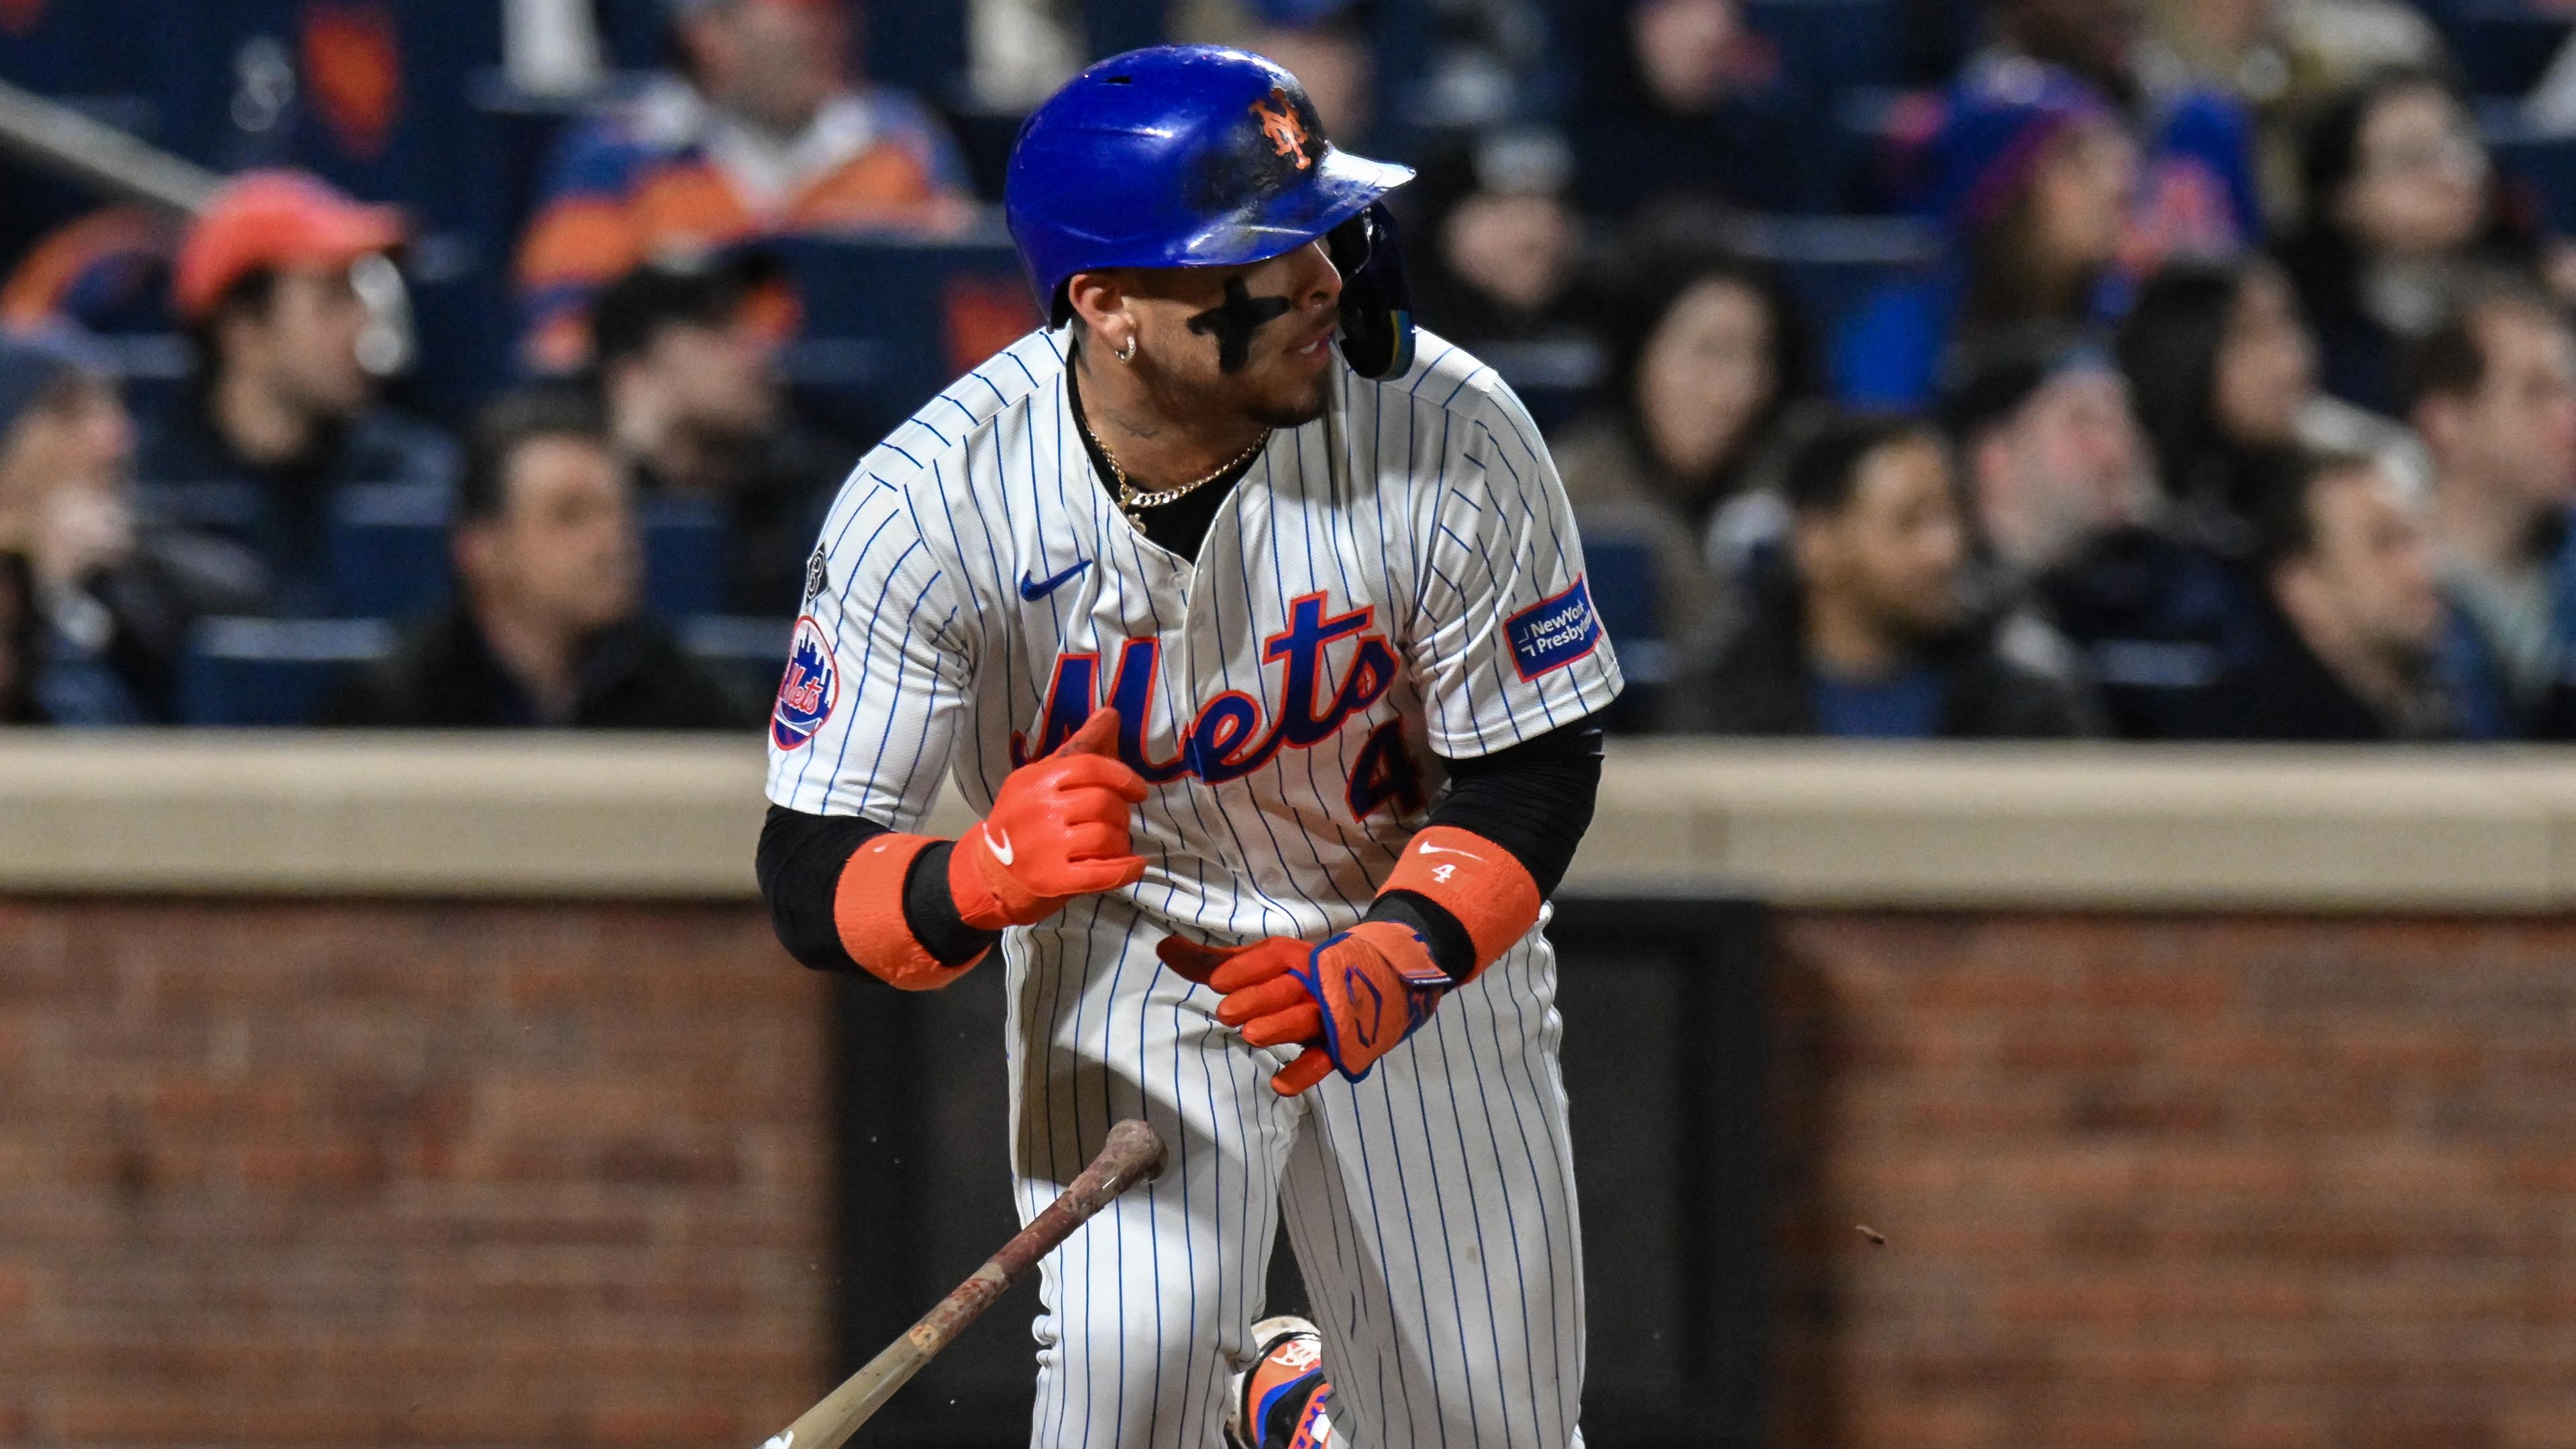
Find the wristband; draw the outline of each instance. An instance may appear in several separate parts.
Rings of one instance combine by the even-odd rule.
[[[913,933],[903,907],[909,870],[923,852],[939,842],[931,837],[886,832],[869,839],[855,852],[840,874],[835,891],[834,920],[844,948],[867,971],[901,990],[928,990],[946,986],[982,959],[982,953],[954,966],[938,961]]]
[[[1502,956],[1537,924],[1544,900],[1535,880],[1513,852],[1482,836],[1456,827],[1435,825],[1424,828],[1409,841],[1393,873],[1382,884],[1380,895],[1402,890],[1416,894],[1447,911],[1466,930],[1474,951],[1473,969],[1459,981],[1462,985]]]

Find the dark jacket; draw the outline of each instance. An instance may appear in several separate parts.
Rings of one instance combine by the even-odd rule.
[[[322,436],[304,458],[276,467],[258,465],[241,457],[207,421],[196,398],[182,397],[144,429],[135,476],[148,484],[245,484],[255,507],[238,529],[238,540],[258,554],[270,578],[269,611],[290,616],[326,614],[331,608],[328,543],[331,502],[340,489],[351,484],[396,483],[454,486],[459,472],[459,449],[444,432],[386,409],[374,408]]]
[[[1819,733],[1811,696],[1812,675],[1804,653],[1802,610],[1795,585],[1785,566],[1766,569],[1751,589],[1751,604],[1704,671],[1677,688],[1672,728],[1728,735],[1813,736]],[[2026,651],[2006,644],[2009,638],[2054,640],[2037,616],[2022,614],[1977,620],[1934,646],[1928,658],[1944,681],[1939,739],[2032,739],[2078,737],[2092,732],[2090,707],[2081,684],[2070,675],[2019,656]]]
[[[2037,584],[2047,615],[2080,652],[2116,734],[2131,739],[2198,738],[2209,726],[2209,706],[2202,697],[2226,675],[2259,664],[2275,648],[2278,628],[2256,582],[2226,550],[2175,531],[2139,525],[2109,532]]]
[[[2300,742],[2453,742],[2509,738],[2504,702],[2490,680],[2477,677],[2460,645],[2470,632],[2455,614],[2447,640],[2428,662],[2404,709],[2391,715],[2358,696],[2316,656],[2276,604],[2266,600],[2261,611],[2267,644],[2260,654],[2235,661],[2210,687],[2184,702],[2182,737],[2218,740]]]
[[[210,534],[168,527],[147,520],[138,527],[135,547],[121,562],[85,580],[75,598],[54,601],[52,663],[67,676],[85,669],[97,673],[91,688],[49,695],[51,711],[59,724],[175,722],[179,709],[177,678],[192,624],[208,616],[258,613],[268,598],[267,575],[257,558],[241,544]]]
[[[2266,659],[2229,671],[2195,702],[2205,713],[2191,732],[2197,738],[2248,741],[2325,743],[2446,740],[2458,737],[2435,701],[2418,720],[2404,725],[2386,718],[2353,693],[2285,625],[2280,644]]]
[[[478,624],[462,606],[415,629],[391,657],[356,674],[325,706],[319,722],[328,725],[447,729],[534,727],[541,724],[533,699],[492,653]],[[702,665],[681,652],[667,628],[640,617],[611,629],[592,645],[582,661],[582,687],[568,727],[583,729],[700,730],[756,728],[761,716]]]

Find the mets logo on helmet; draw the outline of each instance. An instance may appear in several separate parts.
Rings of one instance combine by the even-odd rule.
[[[836,661],[818,623],[810,615],[798,618],[792,635],[790,656],[770,722],[773,743],[781,750],[794,750],[809,742],[829,718],[837,702],[839,680]]]
[[[1296,169],[1305,169],[1311,165],[1311,158],[1307,153],[1309,136],[1284,88],[1274,87],[1266,100],[1256,102],[1249,108],[1259,120],[1263,132],[1281,158],[1293,157]]]

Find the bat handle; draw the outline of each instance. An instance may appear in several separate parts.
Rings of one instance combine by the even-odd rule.
[[[1131,1119],[1114,1124],[1101,1151],[1055,1201],[903,1335],[782,1432],[764,1443],[763,1449],[836,1449],[905,1383],[1043,1257],[1122,1192],[1159,1174],[1165,1162],[1165,1145],[1146,1123]]]

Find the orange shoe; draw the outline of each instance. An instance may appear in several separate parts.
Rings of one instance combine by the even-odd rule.
[[[1334,1443],[1329,1416],[1332,1389],[1324,1374],[1320,1336],[1312,1322],[1293,1316],[1278,1316],[1253,1325],[1252,1339],[1260,1347],[1253,1367],[1235,1376],[1224,1428],[1229,1449],[1331,1449]]]

